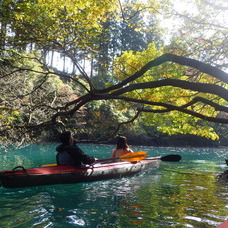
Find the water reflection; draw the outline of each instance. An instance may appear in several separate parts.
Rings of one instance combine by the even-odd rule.
[[[224,172],[223,157],[226,152],[225,150],[211,149],[197,149],[195,150],[187,148],[159,148],[153,149],[140,146],[139,150],[149,151],[149,155],[161,155],[177,153],[182,155],[183,160],[178,163],[162,163],[160,168],[156,171],[149,171],[130,177],[96,182],[67,185],[45,186],[21,189],[0,189],[0,223],[1,227],[18,227],[22,228],[33,227],[41,228],[42,227],[87,227],[85,228],[128,227],[158,228],[175,227],[180,228],[184,227],[205,228],[215,227],[228,218],[228,185],[218,181],[217,174]],[[37,165],[47,163],[52,163],[55,157],[54,146],[49,145],[45,150],[45,146],[36,146],[32,148],[28,148],[22,153],[20,151],[15,154],[0,154],[1,161],[3,161],[1,165],[8,168],[12,168],[16,166],[18,162],[27,167],[31,165]],[[94,152],[98,158],[106,158],[111,146],[96,146]],[[93,150],[91,145],[86,149]],[[85,144],[83,149],[87,148]]]

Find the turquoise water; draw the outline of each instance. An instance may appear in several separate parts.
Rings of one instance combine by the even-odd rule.
[[[168,227],[191,227],[200,228],[215,227],[228,218],[228,183],[219,182],[215,176],[227,169],[223,159],[228,157],[226,148],[219,149],[209,148],[163,148],[141,147],[132,147],[134,151],[147,151],[149,156],[173,154],[178,154],[182,155],[182,161],[176,163],[162,162],[160,168],[155,171],[147,171],[131,177],[86,183],[63,185],[43,186],[28,188],[12,189],[0,188],[0,228],[7,228],[16,227],[20,228],[35,227],[39,228],[48,227],[58,228],[73,227],[100,228],[111,227],[116,228],[141,227],[145,228]],[[0,170],[11,169],[20,164],[26,168],[39,166],[45,164],[55,163],[55,150],[56,144],[46,144],[44,145],[33,145],[26,148],[11,152],[0,152]],[[78,144],[86,153],[101,159],[108,158],[114,146],[106,145]]]

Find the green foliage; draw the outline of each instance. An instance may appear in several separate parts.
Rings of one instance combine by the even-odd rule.
[[[71,87],[66,84],[57,76],[51,73],[44,72],[41,68],[39,63],[32,59],[23,58],[16,62],[12,65],[0,64],[0,72],[1,76],[0,81],[2,88],[0,94],[0,99],[1,103],[0,110],[0,118],[1,132],[8,131],[7,136],[10,138],[14,138],[13,134],[17,134],[17,140],[38,129],[32,128],[32,126],[47,121],[55,112],[58,107],[63,105],[67,101],[73,100],[76,96]],[[25,71],[21,71],[21,65],[24,69],[28,69]],[[30,126],[27,130],[26,131],[26,126]]]
[[[208,124],[203,124],[198,118],[182,113],[175,111],[163,114],[153,113],[143,115],[142,120],[144,124],[151,126],[157,126],[158,130],[164,133],[168,133],[169,135],[181,133],[182,134],[191,134],[206,137],[214,140],[219,138],[218,136],[212,127],[208,126]],[[127,96],[154,102],[160,102],[180,106],[184,105],[191,101],[194,97],[199,96],[212,100],[216,99],[219,104],[225,104],[224,100],[212,94],[205,94],[194,92],[190,90],[177,88],[172,86],[168,86],[164,87],[159,87],[151,89],[140,90],[128,93]],[[201,74],[197,74],[197,76],[192,75],[188,75],[190,70],[189,68],[168,63],[161,66],[148,70],[142,77],[132,82],[133,84],[138,83],[161,80],[168,78],[190,81],[196,81],[204,83],[222,84],[209,75]],[[126,52],[120,57],[115,60],[115,79],[120,81],[133,74],[137,71],[149,61],[161,55],[163,50],[156,48],[155,44],[150,44],[146,50],[141,52],[134,52],[132,51]],[[212,116],[217,116],[218,114],[213,107],[198,103],[189,107],[189,110],[193,110],[205,115]],[[154,111],[159,110],[166,110],[158,106],[153,106]],[[146,106],[150,109],[150,105]]]
[[[0,93],[0,119],[2,135],[6,136],[10,131],[11,137],[16,132],[26,135],[35,132],[39,126],[47,124],[51,125],[56,122],[65,127],[75,127],[75,123],[68,123],[71,116],[79,119],[80,111],[87,112],[86,118],[79,121],[81,125],[86,125],[89,133],[101,138],[115,130],[119,123],[128,121],[136,115],[138,108],[147,108],[154,112],[141,114],[141,119],[130,126],[137,132],[140,125],[156,126],[158,130],[168,134],[187,133],[195,134],[217,140],[217,135],[212,128],[195,117],[175,111],[164,113],[166,109],[158,104],[168,104],[177,107],[182,107],[190,102],[196,97],[201,97],[220,105],[225,105],[225,100],[213,94],[198,92],[173,86],[158,86],[154,88],[142,88],[121,94],[123,96],[149,102],[156,102],[157,105],[137,104],[109,97],[116,91],[109,88],[139,71],[144,65],[166,53],[173,53],[179,55],[191,57],[218,67],[224,69],[227,58],[227,28],[220,23],[215,25],[217,15],[226,14],[211,4],[205,7],[205,2],[194,1],[188,4],[193,4],[198,9],[193,13],[178,15],[182,23],[179,30],[174,30],[175,34],[170,36],[169,45],[164,46],[161,38],[162,34],[156,15],[160,13],[160,18],[164,15],[177,17],[169,13],[173,11],[172,5],[166,1],[153,0],[146,3],[139,1],[128,1],[60,0],[25,0],[21,1],[4,0],[0,1],[0,44],[1,76],[0,80],[3,89]],[[166,79],[174,79],[190,82],[210,83],[227,89],[227,85],[219,80],[189,67],[177,65],[170,62],[166,62],[160,65],[153,67],[136,79],[123,86],[123,88],[139,83],[156,82]],[[47,54],[59,52],[63,58],[68,57],[74,65],[73,73],[61,72],[50,68],[47,64]],[[201,101],[188,106],[187,110],[196,112],[205,116],[216,117],[219,111]],[[80,61],[84,61],[84,68],[79,65]],[[125,127],[126,132],[130,132],[129,128]],[[89,70],[91,78],[86,74]]]
[[[57,1],[49,0],[45,1],[41,0],[35,1],[17,1],[19,2],[4,0],[2,4],[2,11],[3,9],[6,15],[1,18],[7,23],[11,23],[12,30],[15,34],[12,41],[14,45],[22,45],[24,48],[26,44],[35,43],[39,46],[45,47],[44,46],[49,45],[57,50],[62,46],[72,48],[85,49],[90,46],[90,40],[100,31],[101,27],[100,21],[106,20],[106,14],[113,11],[116,7],[115,1],[110,2],[102,1],[92,1],[88,0],[80,1],[73,0],[67,1],[63,0]]]

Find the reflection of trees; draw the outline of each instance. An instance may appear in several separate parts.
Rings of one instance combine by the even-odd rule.
[[[220,196],[225,198],[224,200],[224,204],[225,202],[228,206],[228,196],[227,198],[228,194],[227,190],[228,188],[228,170],[224,170],[226,171],[221,172],[217,175],[217,179],[218,183],[221,188],[219,192],[218,193]]]
[[[191,224],[195,227],[211,227],[209,220],[221,222],[221,217],[216,219],[216,214],[221,216],[222,214],[226,215],[224,202],[220,195],[217,194],[218,187],[216,183],[214,174],[210,173],[199,175],[195,175],[176,173],[170,173],[170,175],[162,175],[158,183],[148,183],[144,188],[140,188],[135,194],[137,195],[132,199],[126,198],[122,204],[122,214],[132,217],[132,220],[128,219],[134,224],[140,224],[144,227],[167,227],[171,225],[178,225]],[[121,223],[125,220],[124,220],[119,222]]]

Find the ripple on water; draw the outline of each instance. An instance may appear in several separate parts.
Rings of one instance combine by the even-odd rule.
[[[0,227],[18,227],[22,228],[35,227],[61,228],[66,227],[106,228],[104,227],[160,228],[177,227],[210,228],[215,227],[223,221],[227,219],[228,203],[227,199],[228,193],[227,189],[227,184],[216,182],[215,174],[222,170],[222,165],[224,162],[222,157],[227,152],[224,150],[183,148],[157,148],[143,147],[139,150],[151,151],[151,155],[181,154],[183,161],[176,163],[162,163],[160,168],[156,171],[148,171],[131,177],[88,183],[65,185],[48,186],[20,189],[0,189]],[[8,167],[15,167],[17,161],[21,161],[23,166],[27,167],[31,164],[40,164],[41,156],[44,164],[53,163],[51,160],[45,160],[48,152],[50,159],[56,154],[49,151],[51,148],[45,149],[43,145],[41,150],[38,146],[34,149],[38,150],[37,163],[35,162],[34,151],[19,154],[18,151],[14,161],[13,159]],[[93,149],[95,154],[103,158],[108,156],[107,147],[90,145],[88,149],[93,155]],[[1,159],[5,165],[12,155]],[[86,151],[87,146],[83,145]]]

